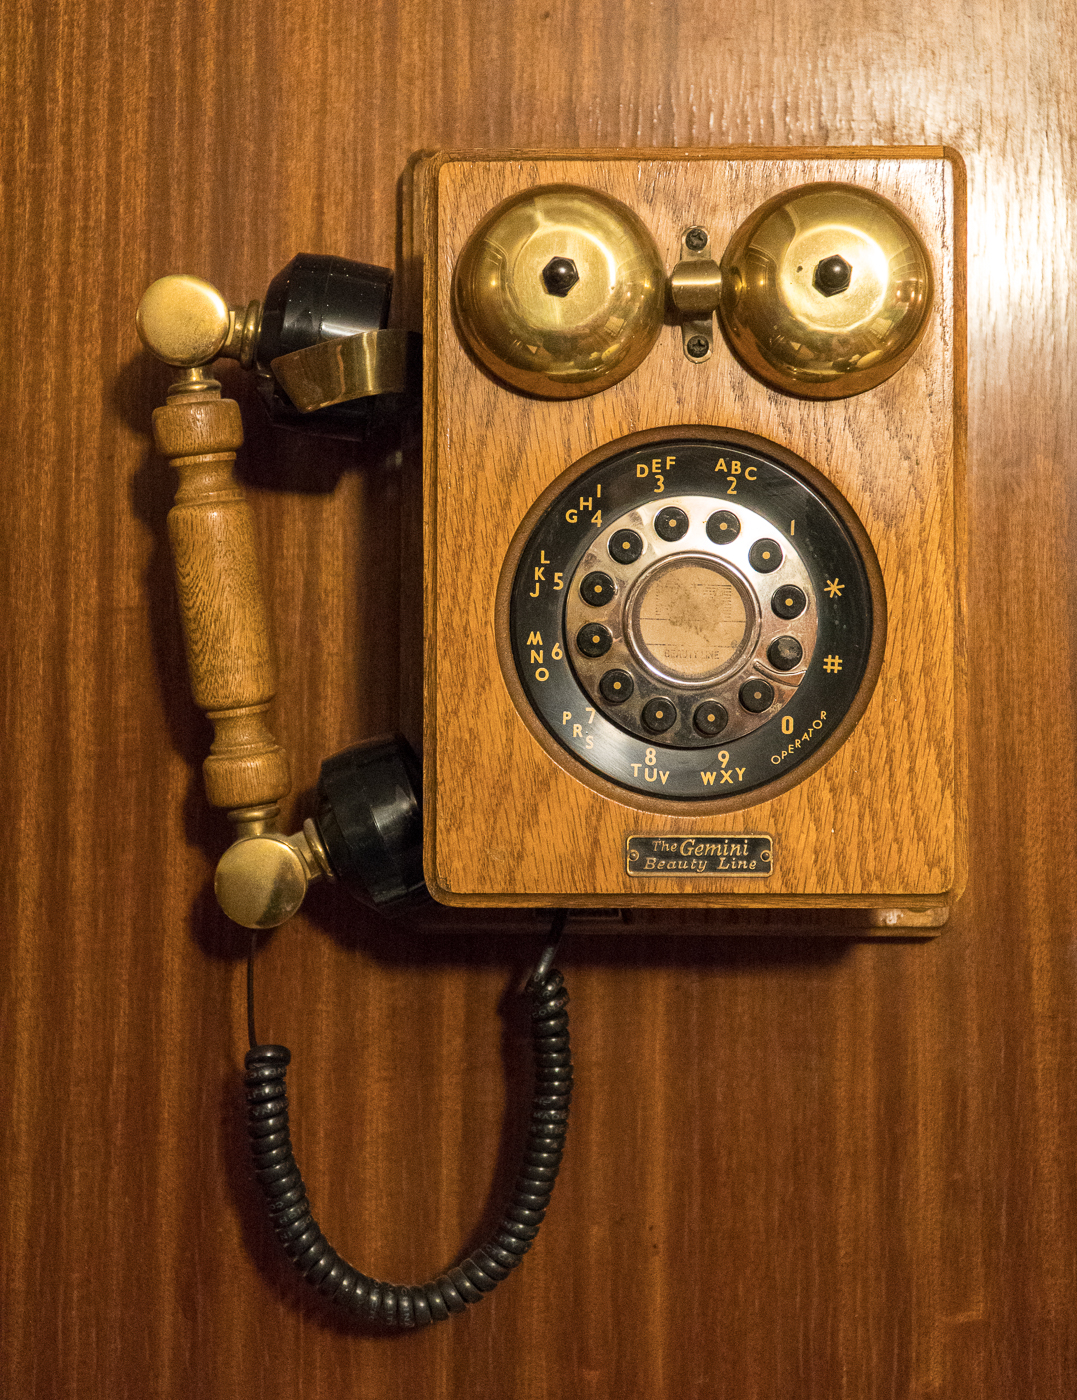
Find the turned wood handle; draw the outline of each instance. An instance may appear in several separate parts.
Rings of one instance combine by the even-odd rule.
[[[208,802],[235,814],[237,820],[250,819],[245,809],[274,806],[290,791],[289,759],[265,725],[264,717],[277,687],[250,513],[244,494],[233,474],[235,454],[243,439],[240,411],[235,401],[220,398],[219,386],[205,380],[203,389],[173,393],[152,417],[156,444],[180,474],[179,486],[168,524],[193,697],[214,724],[215,737],[203,769]]]

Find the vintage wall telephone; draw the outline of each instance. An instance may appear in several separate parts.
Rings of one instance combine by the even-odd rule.
[[[379,907],[429,893],[452,906],[852,907],[891,931],[939,928],[964,885],[963,444],[964,440],[963,167],[944,149],[434,155],[412,165],[405,245],[404,329],[388,329],[390,274],[338,258],[298,257],[272,282],[263,306],[233,307],[194,277],[162,278],[139,306],[139,334],[180,375],[154,420],[158,444],[182,477],[170,526],[195,698],[216,725],[205,773],[209,799],[234,819],[240,837],[220,861],[216,885],[222,908],[247,927],[270,927],[291,916],[311,879],[341,877]],[[402,739],[365,744],[323,764],[317,812],[294,837],[272,830],[289,783],[287,761],[263,722],[275,688],[248,515],[230,468],[242,436],[238,409],[204,371],[221,354],[252,368],[273,418],[348,434],[407,398],[422,329],[423,766]],[[256,1047],[248,1058],[252,1146],[279,1235],[307,1277],[339,1302],[403,1326],[439,1319],[481,1297],[530,1247],[556,1175],[571,1083],[563,986],[548,949],[531,983],[538,1071],[529,1153],[495,1242],[421,1289],[378,1284],[342,1263],[313,1224],[287,1137],[283,1047]]]

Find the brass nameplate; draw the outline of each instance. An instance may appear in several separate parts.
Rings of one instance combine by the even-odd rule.
[[[626,870],[629,876],[665,877],[743,877],[766,878],[772,873],[772,839],[770,835],[739,834],[732,836],[701,835],[664,837],[648,836],[631,836],[626,839]]]

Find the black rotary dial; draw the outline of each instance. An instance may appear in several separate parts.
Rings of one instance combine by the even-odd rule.
[[[526,539],[513,582],[510,619],[514,660],[526,697],[552,736],[584,764],[626,789],[668,799],[707,800],[738,795],[784,776],[818,751],[852,706],[866,673],[873,632],[872,598],[864,562],[840,514],[803,475],[760,448],[671,434],[668,440],[628,449],[611,444],[608,456],[569,482],[543,513]]]

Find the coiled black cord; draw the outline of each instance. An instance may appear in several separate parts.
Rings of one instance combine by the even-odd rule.
[[[425,1285],[395,1285],[370,1278],[342,1259],[323,1236],[313,1217],[290,1141],[285,1078],[291,1055],[285,1046],[256,1044],[253,1011],[253,954],[248,966],[248,1019],[251,1047],[245,1058],[249,1133],[255,1169],[277,1237],[301,1274],[327,1298],[367,1319],[407,1329],[443,1320],[485,1297],[519,1263],[539,1231],[560,1166],[572,1092],[572,1067],[563,976],[551,964],[564,921],[564,911],[557,911],[548,944],[524,990],[531,1000],[534,1079],[529,1135],[511,1199],[492,1238],[455,1267]]]

